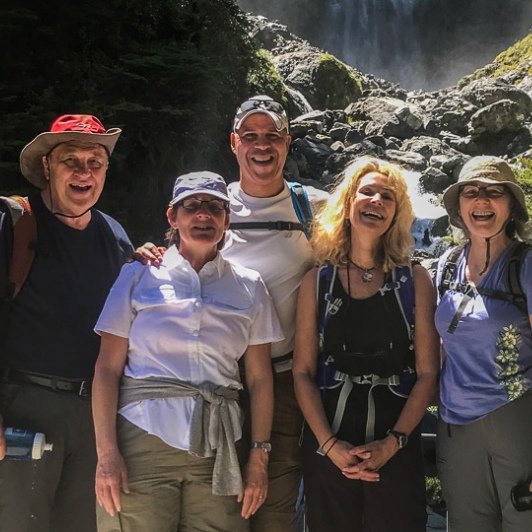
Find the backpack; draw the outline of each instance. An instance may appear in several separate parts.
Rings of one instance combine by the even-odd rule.
[[[0,298],[0,332],[3,338],[7,326],[8,312],[12,301],[18,294],[28,275],[35,256],[35,248],[37,237],[37,228],[35,219],[28,199],[20,196],[14,196],[6,197],[0,196],[0,201],[3,201],[8,208],[7,213],[11,220],[12,226],[12,232],[8,234],[7,277],[5,285],[1,287]]]
[[[17,296],[28,275],[35,256],[35,246],[37,238],[37,226],[28,199],[20,196],[16,196],[4,197],[0,196],[0,201],[4,201],[8,207],[8,211],[11,217],[13,227],[11,255],[7,257],[9,266],[8,271],[8,282],[2,298],[10,301]]]
[[[404,398],[408,397],[417,379],[415,369],[408,364],[400,374],[385,378],[380,378],[376,375],[359,377],[353,377],[337,371],[334,366],[334,362],[330,357],[326,358],[323,352],[324,334],[326,326],[331,316],[337,313],[342,304],[342,299],[333,297],[333,289],[338,269],[328,262],[318,270],[316,291],[317,303],[317,317],[319,341],[319,349],[317,379],[318,388],[324,393],[329,389],[342,387],[333,421],[331,427],[335,434],[339,429],[345,408],[345,403],[354,383],[371,384],[368,399],[368,414],[366,432],[366,442],[373,440],[374,433],[375,413],[373,403],[373,397],[371,392],[374,386],[385,385],[395,394]],[[409,342],[409,348],[413,355],[414,345],[414,315],[415,305],[412,266],[406,266],[393,269],[391,273],[393,278],[378,290],[382,296],[393,289],[407,331]]]
[[[8,253],[7,257],[8,269],[7,282],[4,287],[0,287],[0,333],[4,332],[7,325],[10,305],[20,291],[28,276],[34,260],[37,241],[37,223],[28,198],[16,196],[0,196],[0,200],[6,204],[8,208],[7,212],[12,222],[12,234],[8,236]],[[111,226],[113,222],[112,218],[100,211],[96,211],[101,215],[106,223],[102,225],[111,237],[115,239]]]
[[[303,231],[308,240],[310,237],[310,223],[312,222],[313,216],[309,200],[306,192],[303,186],[299,183],[289,183],[293,206],[299,223],[289,221],[239,222],[230,223],[230,229],[262,229],[284,231]]]
[[[465,307],[475,292],[481,295],[505,301],[514,305],[522,312],[528,315],[526,292],[523,289],[520,276],[522,263],[527,253],[532,249],[531,245],[524,242],[519,242],[510,255],[506,258],[503,266],[505,278],[505,291],[488,288],[474,287],[468,283],[458,283],[454,281],[458,267],[465,251],[466,244],[460,244],[451,250],[441,269],[441,275],[439,283],[435,281],[440,300],[448,289],[452,289],[465,295],[448,329],[448,333],[454,333]]]

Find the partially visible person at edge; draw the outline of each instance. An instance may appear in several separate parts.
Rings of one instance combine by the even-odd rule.
[[[268,490],[267,475],[268,455],[262,447],[269,441],[273,408],[272,372],[270,362],[270,343],[282,339],[282,332],[267,290],[257,273],[223,259],[218,250],[223,246],[225,232],[229,225],[229,199],[224,178],[211,172],[194,172],[177,177],[167,217],[171,228],[168,235],[170,245],[160,266],[143,266],[138,262],[125,265],[111,291],[96,327],[103,339],[96,367],[93,402],[98,458],[96,481],[99,532],[122,530],[142,532],[150,530],[249,531],[249,519],[264,501]],[[249,455],[242,480],[237,453],[242,434],[238,392],[241,387],[238,362],[242,356],[245,362],[247,385],[250,390],[253,449]]]
[[[0,529],[11,532],[72,532],[92,532],[96,529],[94,485],[96,454],[90,397],[91,384],[100,341],[93,328],[109,291],[125,260],[133,254],[133,248],[123,228],[113,219],[94,208],[104,186],[110,156],[121,132],[118,128],[106,130],[98,118],[87,115],[64,115],[54,121],[49,131],[39,135],[22,150],[20,160],[22,174],[41,191],[28,198],[37,227],[35,256],[29,276],[9,308],[6,336],[1,339],[0,370],[0,412],[3,417],[3,426],[42,432],[54,448],[39,460],[22,461],[0,460]],[[13,248],[13,226],[8,205],[0,200],[0,258],[7,263]],[[0,428],[0,458],[4,458],[5,440]],[[7,284],[7,277],[0,280],[2,291]]]
[[[310,532],[386,531],[425,532],[426,514],[424,473],[419,424],[435,392],[439,365],[438,337],[434,325],[435,295],[429,273],[419,265],[412,265],[413,291],[410,286],[410,309],[415,305],[414,353],[411,349],[408,331],[398,297],[391,286],[392,272],[410,266],[409,254],[413,243],[410,230],[414,215],[401,169],[393,164],[365,156],[347,167],[328,203],[318,216],[313,228],[311,241],[319,264],[331,263],[336,269],[332,293],[336,312],[332,313],[324,331],[322,355],[319,348],[317,289],[317,267],[306,274],[302,283],[297,312],[296,343],[293,370],[297,397],[306,421],[302,440],[307,521]],[[401,394],[399,376],[409,372],[415,382],[409,394]],[[326,378],[322,371],[333,371],[334,377],[321,389],[317,386]],[[327,360],[328,368],[318,362]],[[401,282],[404,272],[396,277]]]
[[[272,343],[271,354],[274,373],[274,411],[271,438],[271,451],[268,469],[269,481],[268,497],[250,521],[252,532],[293,532],[302,470],[299,442],[303,420],[295,395],[291,370],[294,344],[296,305],[301,278],[314,264],[312,249],[303,231],[283,231],[259,229],[229,229],[222,253],[224,257],[259,272],[271,294],[284,334],[284,340]],[[239,106],[234,119],[230,145],[240,167],[240,181],[229,185],[230,210],[232,222],[298,221],[293,205],[289,187],[282,174],[290,143],[288,118],[282,105],[263,95],[250,98]],[[310,187],[305,187],[313,211],[317,211],[328,194]],[[160,257],[155,247],[145,248],[145,255],[157,264]],[[249,441],[249,426],[243,430]]]
[[[511,168],[504,160],[490,156],[473,157],[461,170],[458,181],[444,192],[443,199],[451,224],[465,234],[466,240],[463,252],[459,258],[453,284],[442,296],[436,312],[436,325],[442,338],[444,356],[440,384],[441,391],[437,440],[437,463],[447,506],[449,527],[453,532],[524,531],[532,530],[532,512],[517,512],[511,502],[511,488],[532,476],[532,287],[532,253],[527,253],[520,267],[521,283],[526,295],[528,311],[523,312],[514,305],[478,292],[487,289],[505,291],[505,265],[520,240],[526,237],[525,224],[528,219],[524,194]],[[441,284],[443,267],[450,251],[439,260],[437,286]]]

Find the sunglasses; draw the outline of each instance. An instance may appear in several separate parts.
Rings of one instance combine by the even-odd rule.
[[[460,188],[460,195],[467,199],[475,199],[479,197],[483,194],[486,198],[491,199],[499,199],[507,195],[507,188],[503,185],[490,185],[483,187],[476,185],[465,185]]]
[[[248,100],[242,103],[238,109],[237,114],[243,113],[260,108],[265,110],[272,111],[280,115],[286,114],[285,113],[284,107],[279,103],[273,100],[253,99],[252,100]]]
[[[201,210],[203,204],[206,204],[208,209],[211,214],[216,215],[220,214],[222,212],[228,212],[228,204],[222,200],[219,199],[201,200],[194,198],[187,198],[178,203],[176,207],[182,207],[187,211],[191,213],[195,213]]]
[[[260,109],[274,113],[276,116],[271,118],[274,120],[276,127],[279,131],[285,129],[288,131],[289,122],[284,107],[279,103],[273,100],[255,99],[244,101],[236,111],[235,122],[236,124],[240,119],[244,118],[246,114],[252,111]]]

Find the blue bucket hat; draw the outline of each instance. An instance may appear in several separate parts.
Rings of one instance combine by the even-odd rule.
[[[201,171],[184,174],[176,178],[173,190],[173,198],[170,202],[170,206],[173,206],[179,202],[195,194],[208,194],[224,201],[229,202],[227,187],[224,179],[221,175],[208,171]]]

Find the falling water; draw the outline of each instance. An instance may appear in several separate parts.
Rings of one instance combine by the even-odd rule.
[[[419,3],[424,0],[331,0],[328,5],[328,15],[330,19],[327,26],[334,29],[327,38],[329,47],[338,51],[345,62],[365,72],[370,72],[378,76],[391,71],[395,71],[395,79],[391,80],[405,87],[420,86],[426,82],[420,62],[420,50],[414,16]]]

